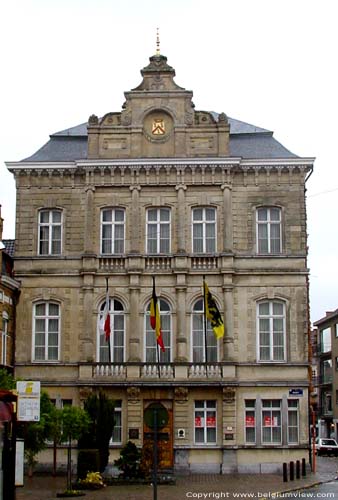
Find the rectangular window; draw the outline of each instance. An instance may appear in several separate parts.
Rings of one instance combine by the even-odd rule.
[[[41,210],[39,213],[39,234],[38,251],[39,255],[60,255],[62,246],[62,214],[61,210]]]
[[[256,212],[256,222],[257,252],[260,254],[276,254],[281,253],[281,209],[276,207],[264,207],[262,208],[258,208]]]
[[[245,400],[245,442],[251,444],[256,443],[256,411],[255,407],[256,401],[254,400]]]
[[[320,330],[320,347],[321,353],[331,352],[331,328],[329,327],[322,330]]]
[[[7,365],[7,357],[9,341],[8,329],[8,325],[9,321],[6,312],[3,313],[2,321],[1,342],[1,364],[3,365]]]
[[[280,301],[266,301],[258,303],[257,308],[258,347],[258,359],[261,361],[285,361],[285,304]]]
[[[193,208],[192,215],[192,249],[193,253],[216,253],[216,209],[211,207],[205,208]]]
[[[299,440],[299,407],[298,400],[288,400],[288,444],[298,444]]]
[[[57,361],[59,358],[59,347],[60,325],[60,307],[58,304],[50,302],[42,302],[44,303],[39,303],[34,306],[34,322],[33,320],[34,329],[33,336],[34,340],[33,359],[36,361]]]
[[[125,213],[124,209],[108,209],[101,210],[101,254],[123,254],[125,250],[124,246],[125,244]]]
[[[118,399],[115,403],[114,412],[114,427],[112,437],[110,443],[111,444],[121,444],[122,442],[122,401]]]
[[[166,254],[170,253],[171,224],[171,218],[170,209],[166,208],[153,208],[147,210],[147,224],[146,228],[147,232],[146,241],[147,246],[146,250],[148,254]]]
[[[262,400],[262,444],[281,444],[281,400]]]
[[[334,326],[335,336],[336,337],[338,337],[338,324],[337,322]]]
[[[194,440],[196,444],[216,444],[216,400],[195,400],[194,417]]]
[[[333,374],[332,367],[332,361],[331,359],[327,359],[320,362],[321,379],[321,383],[325,384],[330,383],[332,383]]]

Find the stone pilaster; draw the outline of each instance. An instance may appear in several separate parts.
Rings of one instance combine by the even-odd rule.
[[[140,291],[139,280],[139,275],[130,275],[130,283],[129,287],[130,293],[130,307],[129,328],[130,336],[127,340],[129,347],[129,354],[128,361],[138,362],[141,361],[141,346],[140,329],[139,306],[139,295]]]
[[[177,211],[178,215],[177,220],[177,249],[178,253],[186,253],[186,246],[185,229],[186,223],[185,200],[185,192],[187,188],[184,184],[180,184],[176,186],[177,196]]]
[[[232,212],[232,188],[230,184],[222,184],[223,195],[223,199],[224,221],[224,231],[223,252],[233,252],[233,235]]]
[[[93,282],[93,275],[83,275],[84,283],[82,288],[83,296],[83,326],[79,335],[80,343],[81,361],[87,362],[89,361],[93,362],[95,359],[95,354],[94,350],[96,330],[95,326],[93,332],[93,289],[94,291]]]
[[[140,215],[139,202],[141,187],[138,185],[129,186],[132,193],[131,208],[131,219],[130,242],[130,253],[134,254],[138,254],[140,251],[139,244],[140,240],[139,236],[140,220]]]
[[[93,207],[95,187],[91,186],[87,186],[85,191],[86,195],[85,217],[84,246],[84,250],[85,254],[91,254],[96,253],[94,249],[93,236]]]
[[[223,361],[235,361],[234,343],[233,330],[233,289],[232,285],[223,285],[224,305],[224,326],[223,349]]]
[[[176,286],[176,293],[177,315],[177,323],[176,354],[175,361],[187,361],[187,349],[186,326],[186,285],[180,284]]]

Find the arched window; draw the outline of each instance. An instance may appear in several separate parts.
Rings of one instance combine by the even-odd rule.
[[[163,353],[159,347],[159,361],[169,363],[171,360],[171,330],[172,326],[170,305],[164,300],[158,298],[158,304],[160,315],[162,336],[165,349]],[[145,358],[146,362],[154,363],[158,361],[156,350],[157,349],[156,332],[152,328],[150,324],[150,304],[149,302],[145,317]]]
[[[99,362],[111,362],[120,363],[124,362],[125,340],[125,316],[123,304],[118,300],[110,297],[109,302],[110,328],[110,338],[106,339],[105,333],[100,329],[100,325],[105,305],[105,301],[101,304],[98,325],[98,358]],[[109,353],[109,348],[110,350],[110,356]]]
[[[267,301],[262,301],[257,304],[257,321],[258,361],[285,361],[286,345],[285,316],[285,303],[279,300],[265,300]]]
[[[60,358],[60,306],[58,303],[48,301],[44,301],[35,304],[33,308],[33,360],[38,361],[58,361]]]
[[[207,353],[207,362],[217,362],[218,358],[217,345],[217,340],[214,334],[209,321],[206,322],[206,326],[207,330],[206,335],[206,340],[207,346],[205,346],[204,321],[204,302],[202,298],[195,302],[192,312],[192,361],[196,363],[202,362],[206,362],[206,351]]]

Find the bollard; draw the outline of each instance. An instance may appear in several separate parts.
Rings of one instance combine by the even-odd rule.
[[[294,463],[292,460],[290,463],[290,481],[293,481],[294,479]]]
[[[305,458],[302,458],[302,476],[305,477],[306,475],[306,462]]]
[[[288,481],[287,472],[287,463],[283,463],[283,482],[287,482]]]
[[[297,460],[296,463],[296,479],[300,479],[300,460]]]

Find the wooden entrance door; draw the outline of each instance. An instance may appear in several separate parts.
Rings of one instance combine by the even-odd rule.
[[[159,469],[171,469],[173,466],[173,415],[171,402],[165,403],[158,402],[149,402],[145,404],[144,411],[144,443],[154,443],[154,422],[150,416],[156,406],[158,417],[158,452],[159,460],[158,465]]]

